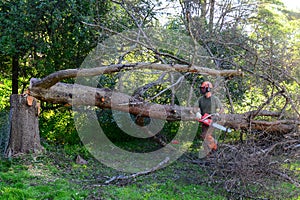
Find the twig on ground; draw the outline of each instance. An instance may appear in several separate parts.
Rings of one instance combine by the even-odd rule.
[[[105,184],[109,184],[116,181],[121,180],[126,180],[138,177],[139,176],[146,175],[156,171],[161,168],[165,165],[171,160],[169,159],[171,158],[167,157],[165,159],[156,166],[148,170],[139,172],[129,175],[121,175],[115,176],[106,181],[105,180]]]
[[[282,172],[275,170],[274,169],[273,173],[284,179],[288,181],[297,187],[300,188],[300,183],[299,183],[292,178],[286,174]]]

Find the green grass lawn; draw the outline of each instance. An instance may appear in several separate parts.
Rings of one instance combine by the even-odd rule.
[[[207,166],[201,166],[186,161],[184,156],[168,166],[152,173],[127,180],[119,180],[108,185],[104,182],[114,176],[122,174],[122,173],[105,166],[90,156],[88,152],[83,148],[79,146],[72,146],[58,147],[48,146],[48,152],[36,156],[32,155],[25,155],[18,158],[4,159],[0,160],[0,199],[6,200],[31,199],[125,199],[147,199],[151,200],[172,199],[185,199],[189,200],[200,199],[235,199],[232,194],[224,189],[211,172]],[[299,188],[297,188],[288,183],[283,183],[279,186],[284,188],[290,193],[300,192]],[[88,161],[88,165],[79,165],[75,163],[75,157],[79,154]],[[289,167],[299,171],[300,166],[300,162],[296,162],[291,165],[284,167]],[[293,195],[288,199],[300,199],[297,195]],[[268,197],[273,197],[269,193]]]

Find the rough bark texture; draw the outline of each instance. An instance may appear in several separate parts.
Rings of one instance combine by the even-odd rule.
[[[171,121],[190,121],[195,120],[195,112],[196,108],[179,106],[175,105],[174,106],[168,105],[155,104],[142,101],[126,94],[112,91],[106,88],[96,88],[74,84],[58,83],[47,89],[36,87],[30,88],[30,94],[36,98],[45,101],[53,103],[77,105],[86,105],[97,106],[100,108],[106,108],[126,112],[143,117],[149,117]],[[220,119],[218,123],[221,123],[230,128],[240,130],[258,130],[270,133],[279,132],[282,134],[286,134],[293,130],[297,129],[300,122],[297,120],[275,120],[281,114],[273,112],[260,110],[259,112],[255,111],[239,114],[224,114],[219,117]],[[260,121],[251,118],[254,114],[257,116],[269,116],[275,119],[272,121]]]
[[[249,112],[241,114],[227,114],[221,115],[222,120],[221,120],[225,126],[232,128],[236,130],[253,130],[262,131],[268,133],[276,133],[285,134],[298,129],[300,122],[300,121],[296,120],[278,120],[275,118],[271,121],[264,121],[251,119],[251,116],[255,111],[251,112]],[[274,113],[267,111],[263,111],[256,116],[269,116],[276,117],[280,115],[280,113]]]
[[[116,110],[126,112],[143,117],[151,117],[159,119],[165,119],[171,121],[182,120],[186,121],[195,119],[193,112],[192,112],[194,108],[190,107],[185,107],[174,105],[175,106],[167,105],[155,104],[147,102],[140,101],[139,99],[134,99],[132,96],[115,91],[112,91],[106,88],[95,88],[81,85],[73,84],[58,83],[51,87],[47,89],[36,87],[30,88],[30,94],[36,98],[47,102],[59,104],[84,105],[96,106],[100,108],[104,108]]]
[[[8,145],[5,153],[7,157],[15,156],[21,153],[36,152],[43,150],[43,148],[40,143],[39,127],[38,120],[38,108],[37,101],[34,99],[31,106],[27,104],[27,95],[21,95],[13,94],[11,97],[11,117],[10,124],[11,122],[10,137]]]
[[[180,65],[178,64],[172,65],[153,63],[136,63],[134,64],[119,64],[87,69],[69,69],[56,72],[42,79],[38,79],[32,78],[29,86],[30,95],[40,100],[52,103],[73,105],[84,105],[95,106],[102,108],[117,110],[130,113],[140,117],[148,117],[172,121],[188,121],[195,120],[195,112],[197,108],[172,105],[153,104],[138,98],[136,94],[132,96],[105,88],[97,88],[76,84],[69,84],[61,83],[60,81],[67,78],[94,76],[102,74],[111,74],[123,70],[146,69],[151,69],[163,71],[171,71],[195,73],[213,76],[221,76],[225,77],[238,76],[243,76],[242,72],[238,70],[217,70],[190,65]],[[269,133],[279,132],[282,134],[288,133],[298,128],[300,123],[299,119],[287,120],[278,120],[281,114],[262,110],[264,106],[256,110],[251,112],[239,114],[225,114],[220,116],[219,122],[230,128],[241,130],[257,130]],[[264,121],[257,120],[256,116],[269,116],[272,120]],[[268,100],[264,105],[271,101]],[[147,86],[140,88],[145,89]]]

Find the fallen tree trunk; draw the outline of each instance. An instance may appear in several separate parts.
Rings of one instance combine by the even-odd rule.
[[[132,96],[105,88],[97,88],[75,84],[65,84],[58,81],[68,78],[95,76],[103,74],[109,74],[126,70],[149,69],[164,71],[175,71],[185,73],[196,73],[205,75],[231,77],[232,76],[243,76],[242,72],[238,70],[218,70],[189,65],[181,65],[177,64],[173,65],[154,63],[136,63],[134,64],[120,64],[84,69],[69,69],[56,72],[42,79],[31,79],[29,89],[31,95],[40,100],[52,103],[59,104],[83,105],[96,106],[103,109],[109,109],[127,112],[140,117],[148,117],[172,121],[195,121],[195,112],[199,108],[173,105],[165,105],[150,103],[138,98],[134,95]],[[258,110],[241,114],[222,114],[220,123],[230,128],[241,130],[256,130],[268,132],[275,132],[288,133],[293,130],[297,129],[300,123],[299,119],[295,120],[276,120],[279,114],[274,112],[263,111],[262,108]],[[270,116],[274,120],[270,121],[255,120],[259,116]]]
[[[195,111],[198,108],[189,107],[155,104],[139,100],[141,99],[136,99],[129,95],[118,92],[115,92],[106,88],[96,88],[75,84],[57,83],[51,87],[46,89],[42,87],[30,87],[30,94],[36,98],[48,102],[58,104],[85,105],[96,106],[105,109],[111,109],[126,112],[143,117],[148,117],[166,120],[169,121],[195,121]],[[251,116],[255,111],[239,114],[224,114],[220,116],[221,123],[230,128],[240,130],[255,130],[264,131],[270,133],[275,132],[279,132],[282,134],[288,133],[298,128],[300,121],[298,120],[285,120],[263,121],[251,119]],[[261,111],[255,116],[270,116],[275,117],[279,115],[278,113],[266,111]]]
[[[257,120],[251,119],[251,116],[254,111],[250,112],[248,112],[241,114],[225,114],[221,116],[222,120],[222,123],[226,126],[232,128],[236,130],[254,130],[261,131],[269,133],[278,133],[285,134],[298,129],[299,124],[300,126],[300,121],[298,120],[277,120],[275,119],[271,121],[267,121]],[[256,116],[269,116],[276,117],[280,115],[280,113],[266,111],[262,111],[261,113]]]
[[[74,84],[70,84],[58,83],[48,89],[34,87],[30,89],[30,94],[36,98],[44,101],[56,104],[84,105],[95,106],[99,107],[99,108],[116,110],[126,112],[143,117],[149,117],[171,121],[184,120],[182,121],[194,120],[195,116],[193,112],[194,107],[187,107],[155,104],[147,102],[140,101],[139,99],[134,99],[129,95],[113,91],[106,88],[96,88],[80,85]]]

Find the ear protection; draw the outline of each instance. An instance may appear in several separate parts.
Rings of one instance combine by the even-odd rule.
[[[206,92],[210,92],[211,90],[209,83],[206,83],[205,88],[206,88]]]
[[[204,81],[201,85],[201,93],[204,94],[211,91],[212,87],[212,84],[210,82],[206,81]]]

